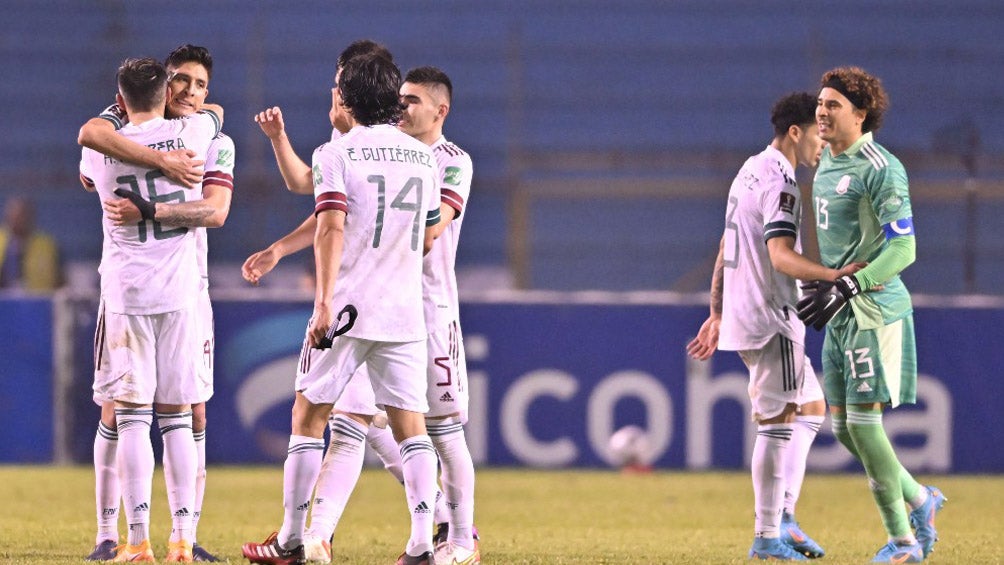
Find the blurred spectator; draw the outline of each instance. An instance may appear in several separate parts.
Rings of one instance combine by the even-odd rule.
[[[35,229],[35,211],[31,200],[21,196],[11,196],[4,205],[4,220],[0,230],[0,288],[9,289],[19,289],[32,292],[49,292],[62,285],[62,275],[56,243],[50,235]]]

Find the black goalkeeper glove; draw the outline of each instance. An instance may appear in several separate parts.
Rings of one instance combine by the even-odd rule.
[[[332,347],[334,338],[347,332],[354,326],[358,313],[357,309],[351,304],[347,304],[338,314],[335,321],[329,328],[324,338],[320,340],[315,349],[329,349]],[[348,316],[346,323],[340,327],[339,325],[344,314]]]
[[[845,275],[834,281],[815,280],[801,285],[804,295],[796,304],[798,318],[804,322],[807,326],[811,325],[815,330],[820,330],[841,310],[845,307],[849,300],[860,293],[860,286],[856,278],[852,275]]]
[[[143,219],[146,220],[154,220],[156,208],[154,203],[146,200],[140,195],[134,192],[122,188],[118,188],[114,192],[118,197],[129,199],[139,210]]]

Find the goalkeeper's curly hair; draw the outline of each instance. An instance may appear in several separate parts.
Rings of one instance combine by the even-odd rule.
[[[847,92],[845,94],[858,108],[866,111],[866,116],[862,126],[862,132],[878,131],[882,125],[884,114],[889,106],[889,99],[880,79],[859,67],[850,66],[836,68],[826,72],[822,77],[821,84],[825,87],[829,81],[837,80],[842,83]]]
[[[347,108],[357,123],[366,126],[397,123],[401,118],[401,72],[393,62],[379,55],[370,54],[354,57],[346,62],[338,81],[338,88],[341,92],[343,106]]]

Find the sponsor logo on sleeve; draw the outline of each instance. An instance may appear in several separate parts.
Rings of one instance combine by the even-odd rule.
[[[786,192],[781,192],[780,197],[779,210],[789,214],[793,214],[795,208],[796,202],[795,196],[791,194]]]
[[[234,152],[228,149],[221,149],[218,153],[216,163],[217,166],[231,168],[229,167],[233,167],[234,159]]]
[[[315,187],[321,185],[323,182],[323,176],[321,167],[319,164],[315,164],[312,169],[313,177],[313,183]]]
[[[463,179],[463,172],[461,168],[453,166],[450,166],[445,169],[443,180],[444,184],[454,185],[455,186],[460,185]]]

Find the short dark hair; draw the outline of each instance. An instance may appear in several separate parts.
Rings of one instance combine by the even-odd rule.
[[[399,120],[402,112],[399,96],[401,82],[400,71],[393,62],[382,56],[370,54],[355,57],[348,60],[342,70],[339,86],[342,103],[351,113],[356,122],[365,126],[380,124],[393,123]]]
[[[866,111],[866,116],[862,124],[862,133],[877,131],[882,125],[884,114],[889,106],[889,99],[880,79],[859,67],[850,66],[836,68],[826,72],[821,78],[821,87],[831,87],[841,92],[855,107]]]
[[[414,84],[431,85],[443,85],[446,89],[448,102],[452,102],[452,83],[447,74],[437,67],[429,66],[425,66],[412,69],[407,73],[404,82],[409,82]]]
[[[167,72],[164,66],[155,59],[148,57],[144,58],[129,58],[123,61],[117,72],[116,78],[119,89],[129,109],[136,111],[149,111],[164,103],[166,95]]]
[[[212,78],[213,62],[211,54],[207,48],[190,44],[183,44],[175,49],[169,54],[164,63],[165,67],[178,67],[187,62],[194,62],[202,65],[206,69],[208,77]]]
[[[771,121],[773,125],[775,136],[784,136],[792,125],[802,126],[815,122],[815,111],[817,104],[817,97],[805,92],[792,92],[779,99],[774,105],[771,112]]]
[[[337,68],[343,68],[348,61],[355,57],[366,55],[374,55],[386,58],[388,61],[393,62],[393,55],[384,45],[368,39],[357,40],[352,43],[342,51],[338,58],[337,63]]]

